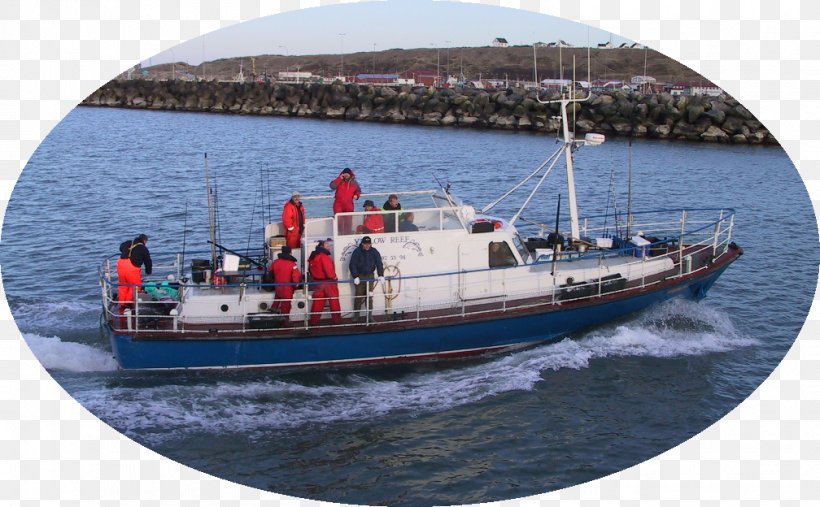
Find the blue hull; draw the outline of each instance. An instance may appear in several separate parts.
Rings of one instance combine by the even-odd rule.
[[[109,325],[104,325],[115,357],[123,369],[151,369],[288,367],[318,365],[400,362],[462,357],[510,348],[527,346],[556,340],[572,332],[625,316],[671,298],[701,299],[730,263],[726,263],[701,276],[649,291],[637,291],[633,294],[612,299],[601,298],[549,308],[538,313],[499,313],[483,320],[463,321],[441,325],[385,330],[375,330],[341,335],[281,337],[273,338],[240,336],[211,338],[146,339],[115,333]]]

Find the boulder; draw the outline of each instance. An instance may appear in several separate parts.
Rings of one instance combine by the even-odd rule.
[[[441,113],[431,112],[432,113],[423,114],[421,121],[422,125],[439,125],[442,117]]]
[[[441,120],[440,124],[443,126],[451,126],[456,124],[457,122],[457,117],[452,114],[448,112]]]
[[[721,128],[714,126],[709,126],[700,136],[701,140],[709,142],[720,142],[724,143],[729,141],[729,136]]]

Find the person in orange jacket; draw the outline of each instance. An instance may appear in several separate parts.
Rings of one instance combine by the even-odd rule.
[[[142,284],[141,269],[144,265],[147,276],[152,274],[152,261],[147,246],[148,238],[145,234],[141,234],[133,240],[122,242],[119,248],[121,255],[117,262],[118,284],[118,298],[120,311],[124,311],[128,307],[133,306],[137,292]]]
[[[292,248],[300,248],[301,244],[301,239],[304,233],[306,216],[304,207],[301,201],[301,197],[299,192],[293,192],[291,199],[286,202],[283,210],[282,219],[285,229],[286,245]]]
[[[366,200],[363,206],[365,210],[368,214],[365,216],[362,228],[362,232],[366,234],[380,234],[385,232],[384,218],[372,200]]]
[[[296,258],[292,256],[292,249],[288,246],[284,246],[275,260],[271,263],[270,270],[274,283],[283,285],[275,285],[275,300],[271,307],[272,309],[279,310],[282,315],[287,316],[290,314],[292,306],[291,301],[296,288],[301,279],[301,272],[298,267]]]
[[[328,247],[330,240],[324,240],[319,242],[315,249],[311,254],[308,261],[309,270],[314,282],[312,295],[313,301],[311,305],[309,323],[311,325],[318,325],[326,303],[330,306],[332,324],[341,324],[341,310],[339,300],[338,280]]]
[[[333,206],[334,215],[338,213],[351,212],[355,211],[353,200],[358,200],[361,194],[361,188],[357,181],[354,172],[349,168],[345,168],[330,184],[330,188],[335,191],[335,198]],[[340,234],[350,234],[352,231],[352,217],[340,217],[338,221]]]

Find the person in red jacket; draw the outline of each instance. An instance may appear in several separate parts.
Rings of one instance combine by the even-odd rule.
[[[282,220],[285,228],[286,245],[292,248],[300,248],[301,244],[301,238],[304,233],[306,216],[299,192],[293,192],[291,199],[285,203],[282,216]]]
[[[290,314],[292,306],[291,301],[297,285],[301,280],[301,272],[297,265],[297,260],[291,255],[292,249],[288,246],[284,246],[270,267],[273,283],[286,285],[275,285],[275,300],[271,307],[273,310],[279,310],[282,315],[287,316]]]
[[[364,204],[364,209],[368,214],[365,216],[362,228],[362,232],[366,234],[380,234],[385,232],[384,216],[379,211],[372,200],[366,200]]]
[[[351,212],[355,211],[353,200],[358,200],[361,194],[361,189],[351,168],[345,168],[330,184],[330,188],[335,191],[335,198],[333,206],[334,215],[338,213]],[[338,221],[340,234],[350,234],[352,231],[352,217],[347,216],[345,217],[340,217]]]
[[[338,279],[335,270],[330,251],[328,250],[329,240],[319,241],[315,250],[311,254],[308,261],[309,270],[314,282],[312,295],[313,301],[311,307],[309,325],[317,325],[326,304],[330,305],[332,324],[341,324],[341,310],[339,300],[339,293],[337,283]]]
[[[124,241],[119,248],[121,255],[117,263],[118,283],[118,291],[119,311],[123,311],[128,307],[132,307],[135,300],[136,294],[142,284],[141,269],[144,265],[147,276],[152,274],[152,260],[147,246],[148,238],[145,234],[141,234],[132,241]]]

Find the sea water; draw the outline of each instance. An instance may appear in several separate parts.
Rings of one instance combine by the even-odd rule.
[[[772,372],[795,339],[808,311],[817,278],[817,233],[809,196],[785,153],[777,147],[736,146],[650,141],[627,142],[617,139],[576,153],[580,213],[593,214],[626,208],[626,171],[632,158],[634,208],[736,207],[735,240],[745,251],[701,302],[670,301],[634,316],[569,336],[554,344],[475,360],[382,367],[279,372],[275,371],[120,372],[99,330],[100,303],[96,269],[103,258],[115,253],[120,242],[146,232],[155,262],[170,261],[186,242],[188,251],[205,250],[208,235],[203,172],[205,151],[219,194],[220,242],[235,250],[259,246],[263,222],[277,217],[293,189],[305,194],[329,194],[328,182],[346,166],[356,170],[365,192],[430,189],[438,182],[451,184],[451,191],[480,209],[538,166],[557,146],[551,135],[263,117],[82,108],[73,111],[40,146],[20,177],[6,212],[0,254],[4,287],[17,324],[32,351],[67,392],[104,422],[164,456],[224,479],[288,495],[339,502],[402,505],[472,503],[537,494],[599,478],[655,456],[694,436],[739,404]],[[558,174],[523,216],[551,224],[558,194],[567,193]],[[517,211],[522,198],[493,210],[506,217]]]

